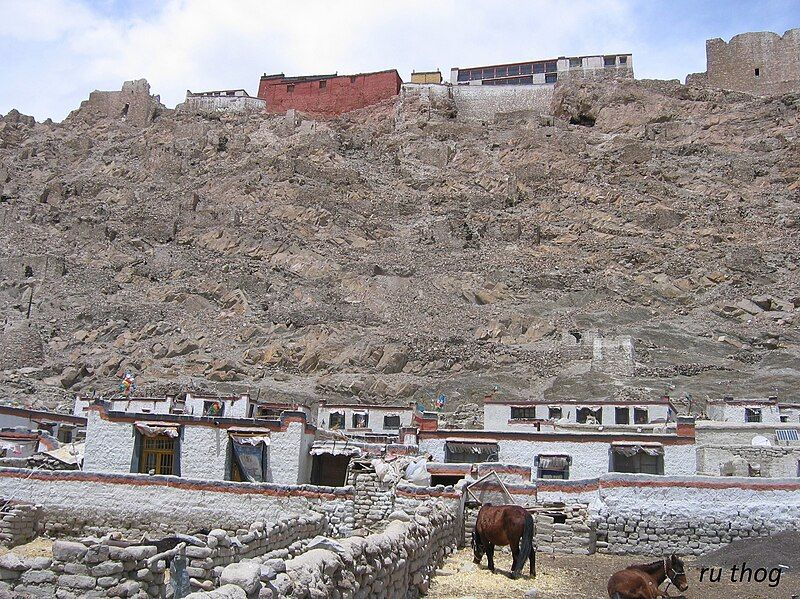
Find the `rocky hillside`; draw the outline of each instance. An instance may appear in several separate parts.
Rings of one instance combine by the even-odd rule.
[[[421,400],[426,403],[445,392],[449,410],[493,393],[516,398],[693,396],[696,410],[708,396],[795,396],[800,366],[800,253],[800,95],[764,99],[658,81],[573,84],[556,89],[551,118],[525,113],[506,114],[487,123],[462,121],[451,103],[405,98],[324,122],[281,116],[203,116],[172,111],[154,103],[145,120],[110,118],[89,101],[62,123],[38,124],[14,111],[0,120],[0,301],[4,322],[0,346],[0,400],[12,404],[64,408],[76,392],[114,393],[126,368],[135,373],[139,394],[191,389],[250,392],[262,399],[343,398],[364,401]]]

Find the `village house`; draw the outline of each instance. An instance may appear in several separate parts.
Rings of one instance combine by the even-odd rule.
[[[412,71],[410,83],[415,84],[441,84],[443,79],[442,78],[441,71],[438,70],[434,71]]]
[[[318,408],[319,427],[345,432],[349,435],[357,436],[362,435],[383,435],[396,438],[400,429],[411,425],[416,402],[411,402],[403,404],[357,404],[329,403],[324,400],[320,400]]]
[[[60,443],[69,443],[81,440],[85,437],[86,429],[86,418],[54,412],[27,409],[8,406],[0,406],[0,429],[20,432],[24,431],[33,434],[42,433],[51,439],[57,441],[56,446]],[[52,441],[44,441],[48,445],[52,445]]]
[[[781,423],[781,411],[776,397],[750,399],[746,398],[735,398],[731,396],[726,396],[721,399],[713,399],[708,402],[706,412],[709,419],[714,421],[740,423]]]
[[[633,78],[632,54],[613,54],[609,55],[579,56],[472,67],[459,67],[451,69],[450,83],[454,85],[552,85],[559,81],[579,77],[583,78],[594,77]]]
[[[181,110],[198,113],[212,112],[242,114],[264,112],[266,105],[265,99],[250,96],[245,89],[230,89],[228,90],[220,90],[200,92],[192,92],[187,89],[185,102],[177,107]]]
[[[288,77],[282,73],[273,75],[264,74],[260,80],[258,97],[266,101],[266,110],[271,113],[282,113],[292,109],[305,113],[324,116],[332,116],[365,107],[395,96],[399,93],[402,82],[397,70],[392,69],[384,71],[346,75],[335,74]]]
[[[236,416],[218,416],[159,413],[137,413],[114,411],[109,402],[96,401],[87,408],[87,437],[83,470],[96,472],[162,474],[191,478],[293,484],[306,483],[310,476],[309,449],[315,437],[315,428],[307,422],[305,412],[283,411],[278,420],[259,420]]]

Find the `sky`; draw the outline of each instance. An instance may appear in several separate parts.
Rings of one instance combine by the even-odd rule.
[[[450,68],[589,54],[632,53],[636,78],[684,79],[687,73],[705,70],[705,39],[720,37],[726,40],[740,32],[769,30],[779,33],[800,25],[800,0],[483,0],[0,0],[0,115],[14,108],[41,121],[49,117],[59,122],[94,90],[119,90],[124,80],[146,78],[166,106],[173,107],[184,99],[187,88],[196,91],[243,87],[255,96],[262,73],[310,74],[333,73],[346,74],[396,68],[407,81],[412,70],[440,70],[447,80]]]

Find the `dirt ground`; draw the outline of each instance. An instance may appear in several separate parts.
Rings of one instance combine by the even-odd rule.
[[[607,599],[606,586],[608,578],[616,571],[634,563],[647,562],[647,559],[603,555],[579,556],[565,556],[537,555],[537,576],[534,580],[526,576],[512,581],[507,575],[511,565],[511,553],[495,552],[496,575],[488,572],[485,556],[480,566],[472,564],[472,550],[467,548],[451,556],[433,579],[428,597],[435,599],[497,599],[522,598],[527,590],[537,588],[539,599]],[[770,588],[768,582],[758,583],[730,582],[730,568],[724,567],[720,582],[699,582],[700,568],[688,557],[685,561],[690,588],[684,594],[689,599],[787,599],[794,594],[800,594],[800,577],[797,572],[782,572],[778,587]],[[669,590],[670,595],[680,595],[672,586]]]
[[[10,549],[0,545],[0,555],[12,552],[22,557],[52,557],[52,548],[53,540],[42,537],[38,537],[27,544],[17,546]]]

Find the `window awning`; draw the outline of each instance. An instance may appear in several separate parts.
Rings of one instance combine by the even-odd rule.
[[[255,446],[261,444],[268,446],[270,445],[270,439],[269,435],[251,435],[240,433],[236,433],[230,432],[230,437],[234,442],[238,444]]]
[[[538,465],[541,470],[550,470],[563,471],[567,469],[569,465],[569,458],[566,456],[550,456],[540,455]]]
[[[634,444],[612,443],[612,452],[628,457],[632,457],[638,453],[645,453],[651,456],[665,455],[663,445],[659,444]]]
[[[447,450],[456,454],[472,454],[487,455],[497,453],[498,449],[497,443],[462,442],[454,441],[447,441],[446,444]]]
[[[136,422],[135,427],[139,432],[139,433],[147,437],[162,436],[166,436],[172,438],[176,438],[179,436],[178,425],[170,423],[150,422]]]
[[[310,455],[318,455],[325,454],[351,456],[360,456],[362,452],[360,448],[354,445],[343,442],[317,441],[312,446],[310,450]]]

